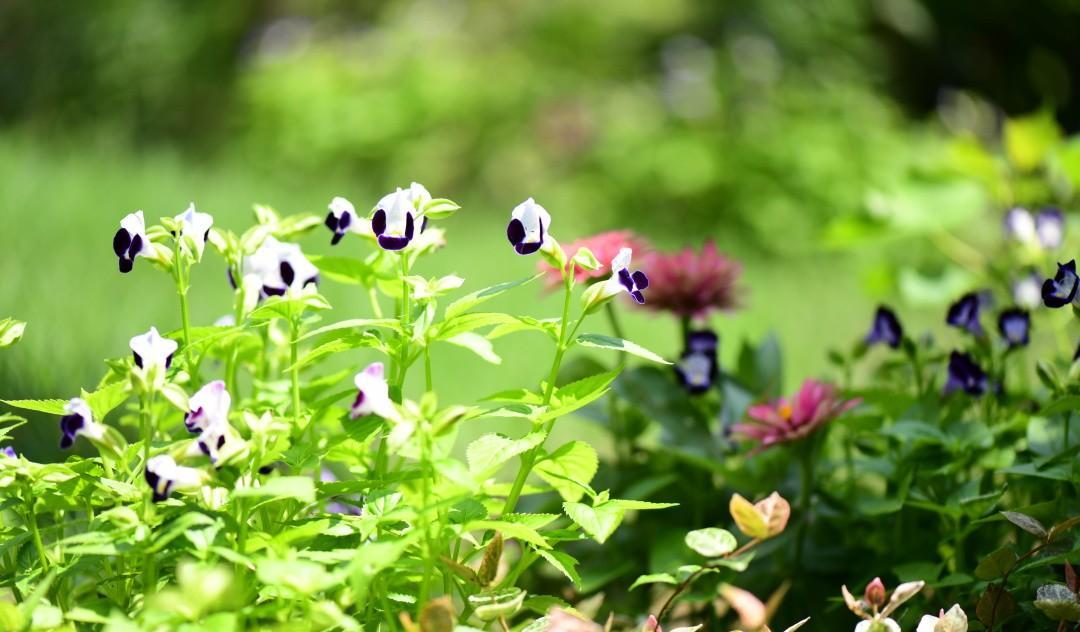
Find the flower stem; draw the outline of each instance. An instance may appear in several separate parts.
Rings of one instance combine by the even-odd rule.
[[[26,521],[30,529],[35,547],[42,569],[42,574],[46,573],[49,567],[49,562],[37,523],[37,518],[33,506],[33,501],[30,495],[31,491],[28,485],[26,489],[27,496],[26,501]]]
[[[189,311],[187,299],[188,283],[188,275],[185,269],[185,260],[181,253],[180,238],[178,235],[174,241],[173,257],[173,264],[174,278],[179,296],[183,337],[183,347],[186,349],[190,343],[190,326]]]
[[[154,431],[154,421],[152,417],[153,393],[143,395],[140,399],[140,421],[143,444],[143,471],[147,468],[151,453],[151,448]],[[143,573],[144,609],[146,605],[146,600],[152,593],[156,583],[156,572],[154,556],[149,553],[144,553],[143,560]],[[143,512],[143,523],[149,526],[149,519],[153,509],[153,489],[148,489],[144,495]]]
[[[802,514],[796,537],[796,546],[793,569],[797,572],[801,570],[806,537],[807,537],[810,520],[810,511],[814,482],[814,459],[816,448],[816,437],[812,437],[806,442],[800,458],[802,486],[799,506]]]
[[[402,296],[400,319],[402,331],[399,352],[397,385],[400,393],[399,398],[404,399],[403,391],[408,365],[411,312],[411,296],[410,289],[407,279],[409,273],[408,256],[402,251],[401,256]]]
[[[290,370],[292,405],[292,409],[294,420],[294,428],[300,428],[300,401],[299,378],[298,356],[299,332],[300,326],[297,318],[294,317],[291,321],[290,360]],[[307,430],[305,427],[304,431],[306,435]]]
[[[567,348],[567,329],[573,282],[573,270],[568,273],[564,273],[564,289],[565,293],[562,316],[560,323],[560,332],[555,354],[545,390],[543,402],[543,406],[548,406],[553,396],[556,382],[563,358]],[[502,515],[510,514],[514,512],[522,490],[543,445],[542,440],[539,444],[522,455],[519,469],[503,508]],[[551,431],[555,420],[551,419],[545,426],[544,432],[545,438]],[[584,318],[584,313],[578,320],[571,333],[571,337]]]
[[[630,448],[630,442],[626,440],[618,404],[618,399],[613,389],[608,397],[608,409],[609,423],[613,437],[617,464],[622,464],[624,460],[624,451],[629,454],[632,450]],[[605,304],[605,310],[613,335],[624,340],[625,336],[612,301]],[[626,355],[618,352],[614,370],[621,372],[626,364]]]

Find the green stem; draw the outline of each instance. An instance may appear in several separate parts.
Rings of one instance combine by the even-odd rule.
[[[383,318],[383,313],[378,298],[377,293],[374,286],[372,286],[367,288],[368,295],[372,308],[374,316],[379,319]]]
[[[800,459],[802,486],[799,506],[802,514],[796,537],[796,548],[794,562],[794,568],[797,573],[801,570],[806,537],[807,537],[810,520],[810,514],[814,481],[814,457],[816,437],[811,437],[807,441]]]
[[[608,397],[608,410],[609,422],[614,442],[616,462],[620,466],[624,460],[624,451],[628,456],[631,451],[629,447],[630,442],[626,439],[618,404],[618,399],[613,389]],[[618,338],[626,339],[620,323],[612,300],[605,305],[605,310],[613,335]],[[626,364],[626,355],[618,352],[615,370],[621,372]]]
[[[552,399],[558,374],[566,349],[567,329],[572,291],[573,273],[572,268],[569,273],[564,272],[564,288],[565,294],[561,321],[559,339],[544,394],[543,406],[548,406]],[[510,514],[514,512],[525,483],[538,457],[544,443],[542,440],[538,445],[522,455],[519,469],[503,508],[502,515]],[[544,430],[545,438],[551,432],[555,419],[548,421]],[[584,319],[584,313],[578,320],[574,327],[571,337]]]
[[[147,467],[150,459],[152,443],[154,432],[154,421],[152,417],[152,409],[154,401],[153,393],[143,395],[140,399],[140,421],[143,444],[143,471]],[[144,552],[143,563],[143,575],[144,609],[146,605],[146,601],[153,592],[156,582],[156,571],[154,555]],[[153,490],[148,489],[144,495],[143,512],[143,523],[150,527],[150,516],[153,510]]]
[[[423,563],[423,577],[419,592],[419,596],[417,604],[417,620],[419,621],[423,609],[429,599],[429,589],[434,570],[434,560],[435,552],[433,548],[430,529],[430,519],[420,516],[423,532],[425,553]],[[429,433],[424,433],[420,440],[421,448],[421,464],[425,471],[421,477],[420,483],[421,487],[421,501],[425,512],[430,505],[430,493],[431,475],[434,471],[430,463],[430,456]]]
[[[425,345],[424,349],[425,373],[425,388],[426,392],[431,392],[433,389],[432,368],[429,347]]]
[[[35,547],[42,569],[42,577],[47,572],[50,564],[45,549],[41,535],[38,527],[36,513],[33,508],[33,502],[30,496],[31,491],[28,485],[26,489],[27,497],[25,501],[26,507],[26,521],[30,529]]]
[[[407,278],[409,274],[408,256],[402,251],[401,256],[402,296],[400,319],[402,332],[400,341],[397,384],[401,399],[403,399],[404,385],[408,367],[409,348],[411,320],[411,293]]]
[[[291,383],[292,409],[294,421],[294,428],[300,429],[300,412],[301,402],[300,398],[298,358],[299,334],[300,326],[297,318],[292,318],[291,323],[290,358],[290,377]],[[305,427],[300,435],[304,437],[309,429]]]
[[[183,348],[186,349],[190,343],[190,328],[189,311],[187,297],[188,283],[187,274],[185,271],[185,260],[181,252],[180,239],[179,234],[174,241],[174,257],[173,262],[174,276],[180,300],[180,306],[183,336]]]

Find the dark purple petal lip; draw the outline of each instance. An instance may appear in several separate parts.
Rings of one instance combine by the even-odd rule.
[[[403,237],[395,237],[383,234],[378,236],[378,242],[381,248],[385,250],[394,251],[401,250],[407,246],[410,241],[410,238],[402,236]]]
[[[894,349],[900,346],[903,336],[903,330],[898,318],[892,310],[885,306],[879,306],[876,310],[871,330],[865,338],[865,343],[869,345],[883,343]]]
[[[376,236],[382,236],[386,229],[386,212],[382,209],[378,209],[371,218],[371,226],[373,231]]]
[[[943,390],[947,394],[957,390],[962,390],[966,393],[973,396],[981,396],[987,392],[989,384],[988,376],[969,354],[956,351],[950,353],[947,381]]]
[[[138,353],[134,352],[133,353],[134,364],[138,367],[143,369],[143,362],[141,357]]]
[[[1045,305],[1052,308],[1059,308],[1069,304],[1075,299],[1080,279],[1077,275],[1075,260],[1072,260],[1065,264],[1058,264],[1058,269],[1054,278],[1045,280],[1042,287],[1042,297]]]
[[[1030,323],[1030,316],[1027,311],[1017,308],[1011,308],[1002,312],[999,316],[998,324],[1000,334],[1010,348],[1025,346],[1029,343]]]
[[[952,326],[963,329],[979,337],[984,334],[979,318],[980,303],[979,298],[975,293],[971,292],[964,295],[950,306],[947,314],[946,323]]]

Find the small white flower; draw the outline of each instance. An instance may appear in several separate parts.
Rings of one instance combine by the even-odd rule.
[[[92,412],[87,402],[80,398],[72,398],[64,407],[65,415],[60,418],[60,426],[62,434],[60,445],[61,449],[69,449],[73,444],[75,439],[80,435],[85,436],[92,441],[101,441],[104,437],[104,427],[94,421]]]
[[[389,387],[384,375],[384,366],[380,361],[369,365],[362,371],[356,374],[354,379],[358,392],[350,411],[350,417],[354,419],[362,416],[375,414],[386,419],[396,419],[397,411],[389,396]]]
[[[377,205],[371,219],[371,227],[381,248],[392,251],[400,250],[406,247],[412,240],[415,234],[416,209],[409,192],[399,188],[394,193],[384,196]]]
[[[937,617],[929,615],[924,615],[920,621],[918,626],[915,632],[967,632],[968,628],[968,621],[966,613],[962,610],[958,604],[954,604],[948,612],[941,611]]]
[[[630,294],[638,304],[642,304],[646,301],[642,292],[650,285],[646,274],[639,270],[631,272],[629,268],[633,251],[629,248],[621,248],[611,263],[612,275],[608,282],[611,294],[615,294],[620,290],[624,290]]]
[[[180,237],[184,246],[188,240],[195,246],[195,252],[191,253],[197,260],[201,260],[213,221],[213,217],[209,214],[196,211],[195,204],[191,203],[184,212],[174,218],[180,225]]]
[[[1035,230],[1040,244],[1044,249],[1051,250],[1059,248],[1062,244],[1064,239],[1065,225],[1064,214],[1057,208],[1048,207],[1041,210],[1035,215]]]
[[[289,243],[282,243],[272,237],[267,237],[261,246],[252,254],[243,259],[243,277],[242,282],[245,288],[255,285],[259,286],[262,297],[283,295],[288,292],[299,293],[309,284],[318,284],[318,269],[306,258],[298,245]]]
[[[1014,302],[1020,307],[1030,310],[1034,309],[1042,305],[1042,290],[1043,278],[1034,272],[1032,272],[1015,280],[1012,286],[1013,296]]]
[[[1004,221],[1006,234],[1014,240],[1024,243],[1030,243],[1035,241],[1037,237],[1035,220],[1031,213],[1026,208],[1020,207],[1014,207],[1006,213]]]
[[[147,237],[143,212],[139,210],[124,217],[120,223],[120,228],[115,234],[113,240],[114,251],[119,260],[119,271],[125,273],[132,271],[135,258],[141,255],[145,257],[149,250],[149,241]]]
[[[507,237],[517,253],[521,255],[533,254],[541,248],[550,229],[551,219],[550,214],[531,197],[512,210],[511,219],[507,227]]]
[[[338,244],[347,232],[359,232],[361,225],[353,204],[343,197],[334,197],[328,207],[329,211],[324,223],[333,233],[331,245]]]
[[[887,617],[876,621],[865,620],[856,625],[854,632],[876,632],[873,624],[877,623],[879,628],[888,632],[902,632],[901,628],[897,622]]]
[[[231,397],[227,390],[224,381],[216,380],[202,386],[189,400],[190,411],[185,415],[184,423],[189,432],[200,433],[212,427],[228,425],[228,415],[231,405]]]
[[[129,345],[132,351],[136,366],[144,370],[148,370],[152,367],[158,367],[163,371],[169,368],[174,354],[178,347],[178,343],[171,339],[163,338],[155,327],[151,327],[148,333],[131,338]]]
[[[146,465],[144,474],[146,481],[153,491],[153,501],[164,501],[173,491],[194,489],[200,487],[205,479],[205,475],[202,471],[197,469],[178,465],[169,454],[162,454],[150,458]]]

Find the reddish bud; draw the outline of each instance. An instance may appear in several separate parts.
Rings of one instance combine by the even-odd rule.
[[[886,602],[886,588],[880,577],[875,577],[866,587],[864,595],[864,600],[875,608],[880,607]]]
[[[1076,594],[1080,593],[1080,581],[1074,568],[1067,560],[1065,563],[1065,572],[1066,582],[1070,591]]]

